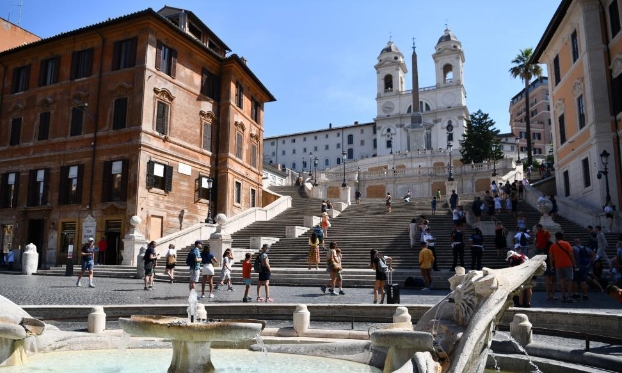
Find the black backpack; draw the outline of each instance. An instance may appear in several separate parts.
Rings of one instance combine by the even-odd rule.
[[[263,268],[262,259],[262,253],[259,253],[256,257],[253,265],[254,271],[260,273],[258,272],[262,272]]]
[[[186,264],[192,267],[196,264],[196,260],[197,258],[195,253],[193,248],[193,250],[191,250],[187,256],[186,260]]]
[[[579,246],[579,258],[578,263],[579,261],[579,266],[585,268],[585,267],[589,267],[591,261],[591,257],[589,249],[585,246]]]
[[[519,242],[520,246],[528,246],[528,240],[525,234],[526,233],[521,233],[521,235],[519,239]]]

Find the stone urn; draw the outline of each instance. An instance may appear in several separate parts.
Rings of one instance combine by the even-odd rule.
[[[141,279],[145,277],[144,259],[146,248],[144,247],[140,247],[139,252],[137,256],[136,262],[137,274],[137,278]]]
[[[25,250],[22,255],[22,274],[27,275],[35,274],[37,271],[39,256],[36,246],[32,243],[26,245]]]

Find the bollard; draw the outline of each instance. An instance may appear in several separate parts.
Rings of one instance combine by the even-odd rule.
[[[91,312],[88,316],[88,326],[87,328],[89,333],[100,333],[105,330],[106,322],[106,314],[105,314],[102,306],[96,306],[92,308]]]
[[[309,328],[310,324],[310,313],[307,308],[307,306],[303,304],[298,304],[293,314],[293,327],[296,333],[299,337],[303,336]]]
[[[532,324],[530,323],[526,314],[517,313],[514,316],[513,320],[510,324],[510,334],[513,339],[519,344],[523,347],[533,342],[532,329]]]

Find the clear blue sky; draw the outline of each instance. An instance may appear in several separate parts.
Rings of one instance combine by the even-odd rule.
[[[509,132],[509,100],[522,89],[523,84],[509,75],[512,60],[521,49],[536,46],[560,2],[556,0],[524,0],[520,2],[493,0],[446,0],[441,2],[429,0],[318,0],[311,1],[275,0],[250,1],[168,0],[167,5],[191,10],[237,54],[246,58],[249,66],[278,101],[265,105],[265,137],[327,128],[329,123],[338,126],[372,121],[376,114],[376,74],[374,68],[379,53],[390,37],[409,61],[413,36],[416,40],[421,88],[435,84],[434,67],[431,55],[446,23],[462,44],[465,55],[464,76],[469,112],[480,110],[491,114],[501,132]],[[64,0],[0,0],[0,16],[44,38],[151,7],[157,12],[166,2],[139,0],[74,1]],[[411,71],[409,66],[406,89],[411,89]]]

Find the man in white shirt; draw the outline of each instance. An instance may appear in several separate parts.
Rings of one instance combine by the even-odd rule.
[[[432,252],[435,258],[436,258],[435,247],[436,240],[430,232],[430,228],[426,228],[422,236],[422,242],[426,242],[427,246]],[[441,271],[438,267],[437,260],[433,260],[433,270],[436,271]]]
[[[608,248],[608,242],[604,234],[600,225],[596,225],[595,229],[598,248],[596,254],[598,258],[603,258],[608,264],[610,272],[612,268],[612,262],[608,257],[606,253],[606,249]]]
[[[517,249],[518,252],[527,255],[529,250],[529,245],[530,239],[529,230],[524,229],[526,230],[520,231],[514,236],[514,242],[520,246]]]

